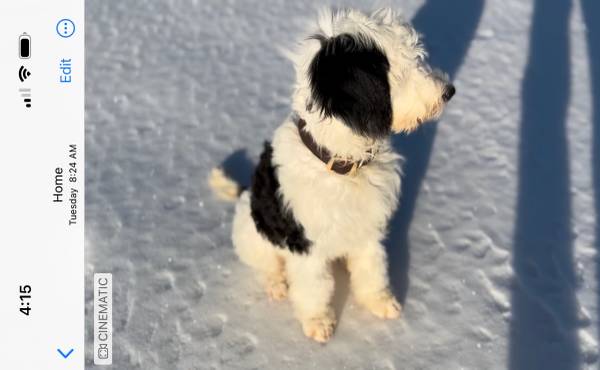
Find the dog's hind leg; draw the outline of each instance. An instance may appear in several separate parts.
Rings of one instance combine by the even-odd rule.
[[[288,288],[285,267],[285,262],[277,247],[271,244],[268,240],[258,233],[250,212],[250,202],[249,191],[244,191],[237,203],[233,223],[232,239],[236,252],[241,260],[248,265],[259,271],[263,278],[267,293],[271,299],[278,300],[284,299],[287,295]]]
[[[351,287],[356,300],[375,315],[381,318],[388,319],[394,319],[400,317],[401,307],[389,289],[389,282],[387,270],[386,253],[384,247],[378,243],[370,243],[365,246],[352,251],[348,256],[347,261],[348,270],[350,271]]]

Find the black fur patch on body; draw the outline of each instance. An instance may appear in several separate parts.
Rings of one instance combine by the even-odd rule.
[[[265,142],[264,146],[264,150],[260,157],[260,161],[254,173],[251,188],[251,214],[256,226],[257,230],[273,244],[283,248],[287,248],[291,251],[297,253],[308,253],[311,242],[304,236],[304,228],[295,219],[291,211],[284,209],[281,197],[278,193],[280,187],[275,168],[272,163],[272,159],[273,149],[269,142]]]
[[[388,73],[390,66],[386,55],[367,36],[361,35],[342,34],[329,38],[318,34],[312,38],[321,41],[321,48],[312,61],[309,70],[309,76],[313,99],[326,117],[335,117],[340,119],[357,134],[372,138],[381,138],[386,136],[391,132],[392,116],[392,107],[388,77]]]

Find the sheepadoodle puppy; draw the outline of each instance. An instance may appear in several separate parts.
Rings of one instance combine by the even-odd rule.
[[[394,319],[400,316],[401,307],[390,290],[385,249],[382,242],[386,235],[387,222],[397,206],[400,186],[400,156],[392,150],[389,140],[390,134],[411,132],[427,121],[439,116],[455,90],[443,73],[432,70],[425,62],[426,53],[415,30],[390,9],[381,9],[369,15],[355,10],[322,11],[314,28],[289,55],[295,66],[296,80],[292,101],[292,113],[275,131],[271,142],[266,142],[249,190],[242,189],[219,169],[213,169],[208,182],[220,198],[236,201],[232,238],[235,249],[241,260],[258,271],[264,279],[267,293],[274,300],[289,296],[305,335],[319,342],[330,340],[336,324],[336,318],[331,303],[334,287],[331,262],[338,259],[345,260],[350,275],[352,294],[358,302],[379,318]]]

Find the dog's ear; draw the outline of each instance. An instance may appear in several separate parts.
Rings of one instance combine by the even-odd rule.
[[[361,135],[374,138],[380,138],[390,133],[392,116],[392,108],[388,78],[389,64],[387,57],[374,43],[364,36],[341,34],[334,37],[315,36],[321,43],[321,48],[312,61],[309,70],[309,77],[313,100],[324,116],[339,118],[355,132]]]

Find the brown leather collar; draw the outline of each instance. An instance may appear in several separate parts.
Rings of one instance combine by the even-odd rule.
[[[336,158],[327,148],[318,146],[310,132],[304,129],[306,125],[306,121],[298,116],[296,114],[293,119],[297,127],[301,139],[305,146],[319,159],[324,163],[325,163],[328,170],[335,172],[341,175],[347,175],[345,174],[355,175],[358,169],[371,162],[371,158],[360,161],[353,161],[341,158]]]

